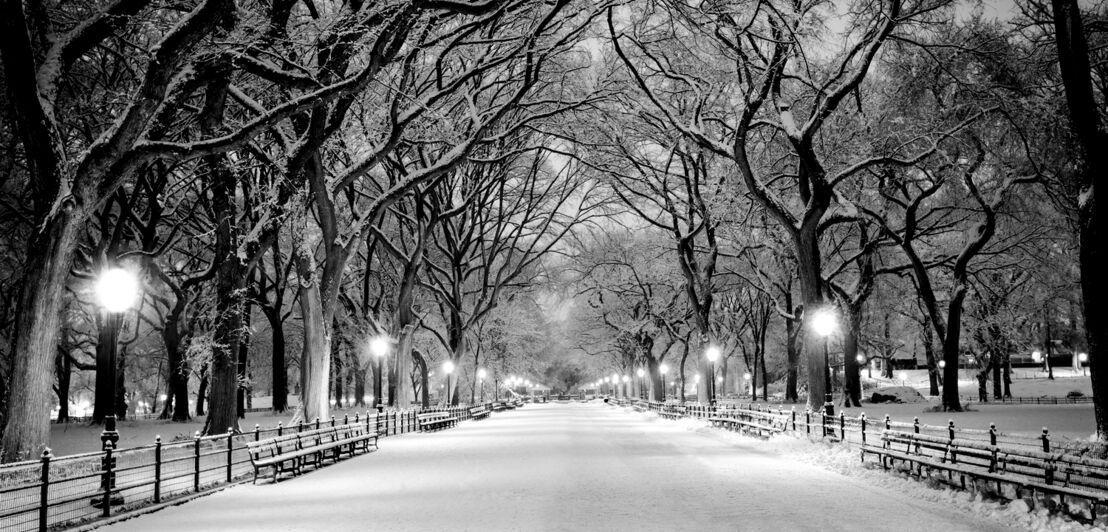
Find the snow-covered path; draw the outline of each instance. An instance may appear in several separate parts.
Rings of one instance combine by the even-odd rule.
[[[1003,530],[999,525],[902,494],[867,486],[854,479],[736,443],[734,438],[707,430],[689,430],[682,425],[597,404],[531,405],[445,431],[382,439],[379,451],[273,484],[243,485],[106,528],[112,531],[243,530],[385,530],[757,530],[762,531],[893,530],[937,532]]]

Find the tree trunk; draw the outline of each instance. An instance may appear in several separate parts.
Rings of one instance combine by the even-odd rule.
[[[799,358],[799,353],[796,346],[797,333],[794,319],[784,318],[785,323],[786,347],[786,384],[785,397],[788,402],[795,403],[799,401],[798,388]],[[792,311],[790,294],[786,298],[786,303]]]
[[[274,412],[284,412],[288,407],[288,381],[286,363],[286,347],[279,305],[273,312],[265,311],[271,330],[271,383],[272,408]]]
[[[68,342],[63,342],[63,344],[57,352],[57,357],[55,361],[55,368],[57,381],[56,394],[58,399],[59,411],[56,419],[57,423],[68,423],[70,419],[68,404],[71,384],[72,370],[72,365],[69,353],[71,347]]]
[[[188,381],[190,369],[183,355],[180,343],[179,320],[185,306],[183,302],[179,301],[168,314],[162,329],[162,338],[166,350],[168,366],[167,371],[168,376],[166,394],[167,398],[159,419],[171,419],[175,421],[188,421],[190,417],[188,406]]]
[[[396,355],[396,407],[402,409],[410,408],[414,398],[411,385],[412,359],[412,343],[416,327],[411,323],[402,325],[397,333],[398,343]]]
[[[1074,175],[1078,191],[1079,261],[1089,368],[1092,384],[1098,439],[1108,440],[1108,326],[1108,315],[1104,302],[1108,294],[1108,278],[1103,274],[1108,268],[1108,217],[1103,214],[1107,204],[1105,176],[1108,172],[1108,162],[1105,158],[1104,146],[1108,144],[1100,124],[1101,109],[1097,104],[1091,77],[1088,45],[1077,0],[1052,0],[1055,32],[1059,64],[1069,112],[1071,127],[1078,144],[1077,170]]]
[[[843,402],[843,407],[860,407],[861,391],[861,382],[860,367],[857,360],[858,352],[858,340],[861,333],[861,316],[859,311],[853,311],[848,308],[844,309],[847,325],[843,332],[844,385]]]
[[[942,389],[942,403],[945,411],[962,411],[959,395],[957,373],[960,354],[960,341],[962,306],[966,292],[966,286],[961,280],[956,279],[948,309],[946,324],[946,336],[943,343],[943,359],[946,364],[944,371],[944,382],[948,383]]]
[[[304,338],[303,352],[301,358],[301,400],[303,417],[306,421],[329,418],[328,387],[330,368],[330,335],[326,328],[318,283],[314,280],[314,269],[309,258],[302,255],[299,260],[298,270],[301,279],[299,301],[303,318]]]
[[[244,300],[241,317],[242,323],[240,329],[241,333],[236,351],[237,355],[236,373],[237,377],[236,398],[236,414],[239,419],[245,419],[246,407],[249,382],[248,377],[248,366],[250,335],[246,332],[250,330],[251,320],[251,314],[249,302]]]
[[[934,330],[926,319],[920,322],[921,327],[920,331],[928,370],[929,390],[929,395],[937,398],[940,394],[939,384],[940,386],[941,377],[934,347]],[[889,335],[889,330],[888,317],[886,316],[885,320],[886,334],[887,339]]]
[[[209,384],[209,366],[205,365],[201,371],[200,381],[198,387],[195,412],[197,417],[205,415],[205,406],[207,399],[207,395]]]

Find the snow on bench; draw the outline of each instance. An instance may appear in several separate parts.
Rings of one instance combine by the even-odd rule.
[[[458,420],[456,417],[452,417],[449,412],[430,412],[417,415],[417,421],[421,430],[425,432],[438,430],[454,426]]]
[[[248,442],[247,446],[254,472],[253,482],[256,483],[260,471],[267,468],[273,468],[273,481],[277,481],[280,474],[288,471],[295,475],[300,474],[305,466],[310,465],[321,467],[327,458],[337,462],[344,453],[353,456],[359,451],[368,452],[371,446],[376,450],[377,444],[377,433],[368,431],[365,426],[358,424],[349,424],[288,434],[258,441]]]

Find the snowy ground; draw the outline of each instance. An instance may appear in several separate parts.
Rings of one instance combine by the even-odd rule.
[[[595,403],[532,405],[443,432],[382,439],[380,451],[278,483],[240,486],[107,528],[112,531],[181,530],[530,530],[873,530],[968,531],[1020,529],[1028,526],[1000,512],[966,511],[966,507],[920,497],[917,492],[828,469],[826,464],[781,455],[769,444],[740,438],[691,421],[672,422]],[[817,445],[802,442],[802,449],[820,449]]]

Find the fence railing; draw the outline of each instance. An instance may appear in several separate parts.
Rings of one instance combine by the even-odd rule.
[[[290,433],[348,424],[363,424],[378,433],[379,438],[402,434],[419,430],[416,414],[423,412],[446,411],[460,420],[470,419],[470,409],[463,406],[348,414],[343,417],[262,428],[256,424],[252,430],[205,436],[196,435],[191,438],[166,442],[159,437],[150,445],[56,457],[47,448],[39,459],[0,466],[0,532],[19,532],[72,526],[149,505],[164,502],[237,481],[253,472],[245,443]]]
[[[759,412],[783,417],[787,420],[784,425],[785,431],[835,442],[847,442],[864,446],[882,446],[884,434],[897,432],[919,435],[949,444],[935,459],[942,462],[953,458],[943,454],[959,447],[976,447],[991,450],[994,458],[992,463],[975,464],[995,472],[997,451],[1013,456],[1035,457],[1017,474],[1040,480],[1047,485],[1057,484],[1062,467],[1066,469],[1064,482],[1072,481],[1078,487],[1072,492],[1079,496],[1091,496],[1098,501],[1108,498],[1108,461],[1086,456],[1082,450],[1070,448],[1053,439],[1047,427],[1035,435],[1003,433],[992,423],[988,429],[957,427],[953,420],[944,425],[933,425],[922,423],[917,416],[910,422],[894,420],[888,415],[875,419],[862,414],[857,417],[847,416],[843,413],[832,415],[806,410],[800,413],[794,409],[775,408],[765,404],[718,404],[714,406],[695,404],[660,403],[636,399],[620,399],[609,402],[669,416],[695,418],[726,417],[738,410]],[[1011,478],[1013,482],[1021,482],[1023,478]]]

